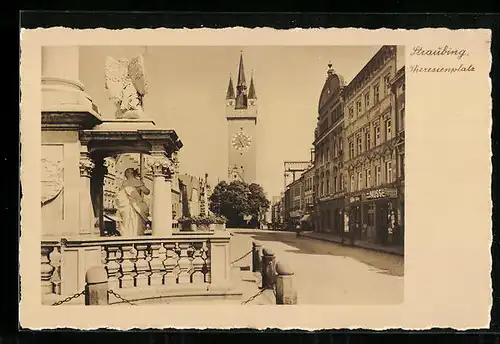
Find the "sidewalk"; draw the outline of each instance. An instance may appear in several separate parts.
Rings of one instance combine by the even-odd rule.
[[[404,256],[404,247],[388,247],[364,241],[356,240],[354,243],[354,247],[357,247],[371,250],[381,252],[403,256]],[[301,236],[319,240],[327,241],[335,243],[341,243],[342,240],[340,236],[330,233],[306,232],[301,232]],[[346,245],[351,245],[349,239],[346,239]]]

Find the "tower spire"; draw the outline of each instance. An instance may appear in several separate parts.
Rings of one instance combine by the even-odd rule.
[[[257,99],[255,89],[253,76],[253,72],[252,70],[250,85],[248,94],[248,98],[251,99]]]
[[[235,99],[235,94],[232,80],[232,76],[230,75],[228,87],[226,97],[227,100],[231,99]]]
[[[238,81],[237,86],[246,88],[246,82],[244,69],[243,58],[243,52],[241,52],[240,55],[239,69],[238,76]]]
[[[247,107],[247,91],[246,82],[243,63],[243,54],[241,51],[240,57],[239,70],[238,75],[237,88],[236,86],[237,91],[235,109],[246,109]]]

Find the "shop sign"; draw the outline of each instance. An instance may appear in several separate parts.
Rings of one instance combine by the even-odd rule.
[[[397,190],[395,189],[380,189],[376,190],[372,190],[366,193],[365,197],[367,198],[365,199],[370,199],[389,198],[396,198],[397,196]]]

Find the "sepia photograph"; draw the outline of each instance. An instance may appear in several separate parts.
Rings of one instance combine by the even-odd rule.
[[[490,139],[491,116],[489,32],[482,30],[367,30],[355,29],[307,30],[238,29],[220,30],[75,30],[60,28],[25,32],[21,57],[21,179],[22,185],[20,259],[22,323],[30,328],[274,328],[289,329],[372,328],[480,327],[488,318],[491,301],[491,258]]]
[[[77,304],[136,305],[172,303],[283,304],[390,304],[403,302],[404,248],[404,139],[405,80],[404,47],[388,46],[268,47],[62,46],[42,47],[42,206],[41,279],[43,304],[59,306]],[[287,136],[272,135],[287,130]]]

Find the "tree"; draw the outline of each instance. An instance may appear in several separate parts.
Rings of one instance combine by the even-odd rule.
[[[225,216],[228,220],[228,226],[240,227],[245,225],[244,216],[250,216],[254,219],[258,220],[261,212],[269,207],[269,202],[266,198],[262,187],[257,184],[249,184],[239,181],[233,181],[229,184],[223,180],[215,187],[210,199],[210,209],[214,214]]]
[[[262,216],[269,208],[270,203],[266,196],[262,187],[258,184],[253,183],[249,185],[250,194],[249,195],[249,212],[257,226]]]

